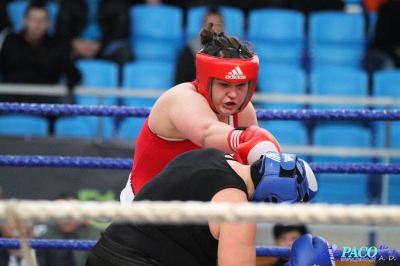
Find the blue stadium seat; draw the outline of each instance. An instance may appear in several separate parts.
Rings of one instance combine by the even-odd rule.
[[[284,65],[278,65],[268,64],[266,65],[262,65],[260,68],[258,83],[258,88],[260,93],[281,94],[291,94],[302,95],[306,93],[307,79],[306,73],[302,68]],[[271,109],[301,109],[305,106],[303,104],[289,103],[256,103],[260,108]]]
[[[309,42],[310,46],[323,45],[351,45],[364,47],[366,39],[365,32],[365,20],[362,14],[350,14],[343,11],[318,11],[310,13],[309,22]]]
[[[400,205],[400,197],[399,193],[400,189],[400,176],[398,175],[389,175],[389,183],[388,200],[388,204],[391,204]]]
[[[69,117],[61,117],[56,120],[55,125],[55,136],[60,137],[83,138],[94,138],[99,137],[105,139],[110,139],[115,137],[115,122],[113,117],[105,117],[83,116],[73,116]]]
[[[243,38],[245,34],[245,14],[241,9],[233,7],[223,6],[219,6],[218,9],[221,14],[222,14],[224,21],[225,32],[229,35],[238,37],[239,38]],[[198,35],[202,27],[203,19],[204,14],[207,12],[207,6],[195,6],[197,7],[192,7],[187,10],[187,18],[186,35],[186,39],[189,40],[193,38]]]
[[[321,68],[313,70],[311,74],[310,89],[310,94],[318,96],[334,96],[347,97],[345,96],[355,97],[359,96],[364,97],[368,96],[368,75],[364,70],[347,67],[321,67]],[[329,104],[312,104],[311,108],[316,109],[362,109],[366,108],[366,105],[355,105],[347,104],[349,105]]]
[[[400,97],[400,70],[396,69],[397,70],[383,70],[377,71],[373,73],[373,94],[374,96],[385,97]]]
[[[136,139],[138,135],[139,134],[144,122],[145,122],[145,118],[142,118],[132,117],[130,118],[125,118],[121,123],[118,132],[118,138],[123,139]]]
[[[248,35],[249,39],[256,47],[256,51],[261,59],[271,63],[285,63],[301,67],[304,54],[305,34],[305,17],[301,12],[287,9],[271,8],[267,9],[256,9],[250,10],[248,17]]]
[[[309,59],[310,67],[311,71],[312,71],[321,67],[338,66],[349,67],[353,67],[358,69],[362,69],[363,64],[365,55],[364,50],[354,46],[347,46],[343,45],[339,46],[335,45],[319,45],[312,48],[309,52]]]
[[[381,70],[373,73],[373,95],[379,97],[391,97],[400,98],[400,70]],[[389,127],[390,132],[387,135],[386,131],[387,127],[385,121],[379,121],[375,122],[376,128],[376,143],[377,147],[382,148],[387,146],[389,148],[400,149],[400,139],[398,136],[400,128],[400,122],[396,121],[387,122]],[[391,158],[390,163],[400,163],[400,158]],[[390,107],[393,109],[400,109],[400,105],[395,105]],[[387,106],[378,106],[377,109],[387,109]]]
[[[122,85],[124,89],[128,89],[143,90],[144,92],[149,89],[156,90],[160,90],[160,94],[173,86],[174,73],[175,69],[174,65],[163,61],[158,62],[154,61],[136,61],[126,64],[123,68],[124,79]],[[124,118],[124,120],[120,126],[118,135],[122,138],[136,138],[143,123],[146,118]],[[137,107],[152,107],[156,101],[156,97],[134,97],[136,98],[127,97],[122,100],[125,105]]]
[[[9,135],[32,136],[47,136],[49,127],[49,121],[44,117],[36,116],[32,115],[18,114],[14,114],[10,115],[0,115],[0,135]]]
[[[73,116],[71,117],[61,117],[56,120],[55,125],[55,136],[62,137],[85,138],[92,138],[96,137],[100,135],[98,131],[98,118],[93,116]]]
[[[131,45],[137,60],[163,60],[171,62],[175,62],[179,51],[184,45],[183,40],[184,33],[183,28],[183,11],[180,7],[165,4],[157,5],[138,4],[132,6],[130,9],[131,25]]]
[[[349,174],[321,173],[323,174],[316,174],[319,186],[319,190],[316,197],[312,202],[325,203],[354,204],[367,204],[368,200],[367,196],[368,180],[368,174]],[[325,147],[325,151],[329,152],[331,148],[336,147],[359,148],[370,148],[372,136],[371,131],[367,128],[362,126],[349,124],[345,126],[342,124],[332,124],[328,125],[317,125],[313,133],[313,144],[320,147]],[[341,156],[314,156],[312,161],[322,163],[322,162],[333,163],[369,163],[373,161],[367,157],[359,157]]]
[[[368,204],[368,194],[367,190],[368,176],[367,174],[334,174],[322,173],[316,175],[318,183],[318,192],[316,196],[312,201],[314,203],[342,204]]]
[[[294,10],[273,8],[268,8],[264,9],[254,9],[249,11],[249,23],[248,34],[251,41],[257,40],[266,41],[276,41],[299,42],[303,42],[305,35],[304,29],[305,23],[305,18],[303,13]]]
[[[367,34],[368,42],[371,43],[374,37],[375,33],[376,25],[378,16],[376,12],[371,11],[367,13],[368,19],[368,29]]]
[[[100,117],[75,116],[73,117],[69,117],[61,118],[56,121],[55,132],[56,136],[83,137],[96,137],[111,138],[114,131],[114,117]],[[118,65],[115,63],[110,61],[95,59],[79,59],[76,63],[77,68],[82,72],[82,80],[81,85],[84,87],[96,89],[118,89]],[[113,96],[108,96],[101,98],[98,96],[90,96],[76,95],[76,101],[78,105],[104,105],[109,106],[117,104],[117,97]]]
[[[118,66],[115,62],[97,59],[81,59],[76,62],[77,69],[78,68],[82,74],[82,80],[81,84],[83,87],[87,87],[99,89],[118,89],[118,75],[119,71]],[[76,100],[78,104],[91,105],[98,105],[100,98],[97,96],[77,96]],[[103,102],[102,105],[114,105],[117,97],[108,96],[103,98]]]
[[[317,146],[326,147],[327,152],[331,148],[337,147],[358,148],[372,148],[372,134],[371,129],[362,125],[347,123],[347,124],[332,122],[329,124],[317,124],[313,130],[312,137],[312,143]],[[313,158],[313,161],[324,162],[337,162],[341,163],[352,162],[371,162],[371,157],[355,156],[357,157],[338,155],[333,156],[318,156]]]
[[[341,62],[340,64],[349,64],[349,66],[353,66],[354,62],[358,62],[360,67],[363,62],[362,60],[365,55],[365,51],[367,42],[367,37],[365,33],[365,19],[363,14],[350,14],[343,11],[318,11],[316,12],[312,12],[309,17],[309,39],[308,43],[310,60],[315,60],[315,56],[325,58],[325,62],[330,60],[333,63],[339,63],[338,59],[334,60],[334,56],[335,50],[342,54],[340,58]],[[343,56],[353,56],[347,60],[344,60]],[[347,50],[353,51],[353,53],[349,52],[346,53]],[[324,47],[318,50],[317,47]]]
[[[304,146],[308,145],[308,133],[307,129],[305,125],[299,121],[259,121],[259,126],[266,129],[273,134],[281,146]],[[295,153],[299,157],[305,159],[307,155],[300,153],[291,151],[291,150],[285,147],[285,153]]]
[[[304,51],[302,46],[295,44],[281,44],[274,42],[255,41],[251,43],[253,43],[256,48],[256,52],[259,58],[261,66],[265,64],[281,65],[285,66],[300,67],[304,67]]]
[[[123,68],[123,77],[122,87],[126,88],[137,89],[156,89],[164,91],[170,88],[174,85],[174,78],[175,66],[169,63],[161,61],[160,62],[152,61],[136,61],[129,63],[125,64]]]
[[[12,26],[14,30],[18,32],[18,31],[22,30],[23,26],[23,21],[25,14],[27,8],[29,4],[29,0],[24,0],[26,1],[11,1],[11,2],[7,4],[7,10],[10,20]],[[58,14],[59,8],[59,4],[57,3],[48,1],[47,3],[47,7],[49,11],[51,23],[49,30],[49,34],[54,34],[55,32],[56,20]]]
[[[376,147],[381,148],[388,148],[393,149],[400,150],[400,140],[399,136],[400,128],[400,121],[378,121],[380,122],[376,122]],[[400,163],[400,158],[398,157],[393,157],[395,158],[390,158],[390,163]]]

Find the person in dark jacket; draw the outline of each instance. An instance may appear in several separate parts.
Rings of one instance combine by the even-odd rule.
[[[389,1],[380,5],[377,14],[378,15],[373,40],[367,56],[367,69],[371,73],[377,70],[400,68],[400,0],[389,0]]]
[[[132,61],[133,57],[129,43],[130,31],[130,23],[129,4],[127,0],[63,0],[60,6],[60,10],[57,17],[56,32],[56,36],[63,42],[71,44],[72,48],[72,54],[76,59],[81,58],[91,59],[98,58],[115,61],[121,66],[127,62]]]
[[[49,14],[44,1],[32,1],[26,11],[24,18],[24,27],[21,32],[8,34],[5,39],[0,52],[0,71],[2,75],[2,82],[7,83],[32,84],[59,84],[61,79],[65,76],[70,93],[81,80],[81,74],[70,57],[68,51],[68,45],[58,42],[56,38],[48,35],[48,30],[50,26]],[[0,102],[56,103],[73,103],[72,96],[61,97],[57,96],[51,96],[19,95],[0,95]],[[54,118],[51,116],[50,132],[53,132],[53,126]]]

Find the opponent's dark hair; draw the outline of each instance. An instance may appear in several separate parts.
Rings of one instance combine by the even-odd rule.
[[[286,225],[279,223],[277,224],[275,224],[273,228],[274,239],[276,240],[277,239],[283,234],[288,232],[297,231],[302,235],[303,235],[309,232],[308,231],[307,227],[303,224],[294,224]]]
[[[236,58],[247,59],[251,58],[254,54],[254,49],[250,48],[251,44],[249,43],[245,44],[240,41],[237,37],[233,36],[229,36],[222,32],[218,34],[213,30],[213,22],[207,22],[203,28],[200,33],[201,44],[206,45],[201,52],[205,54],[209,54],[217,57],[226,58]]]

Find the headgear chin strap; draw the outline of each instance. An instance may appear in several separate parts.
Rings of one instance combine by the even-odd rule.
[[[310,199],[308,178],[315,178],[313,172],[305,168],[310,167],[302,159],[298,159],[296,155],[292,154],[279,153],[275,152],[268,152],[251,166],[251,175],[255,188],[254,196],[253,196],[252,201],[257,202],[270,202],[277,203],[286,202],[290,203],[301,202],[306,202]]]
[[[212,82],[213,78],[219,79],[229,83],[240,83],[249,81],[249,89],[244,101],[237,111],[238,112],[242,111],[248,104],[256,88],[259,69],[259,61],[258,57],[255,53],[252,58],[247,59],[231,58],[221,58],[199,52],[196,56],[196,77],[198,85],[198,92],[206,98],[210,106],[214,112],[217,112],[212,99]]]

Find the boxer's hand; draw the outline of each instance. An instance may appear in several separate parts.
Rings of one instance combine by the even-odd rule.
[[[231,131],[228,135],[228,143],[230,147],[233,151],[237,152],[244,164],[251,164],[257,160],[268,151],[273,151],[281,153],[281,149],[279,144],[275,138],[271,133],[264,129],[256,126],[252,126],[248,127],[239,127]]]
[[[335,264],[332,252],[328,247],[329,247],[328,243],[323,238],[319,237],[313,237],[309,234],[305,234],[298,238],[293,244],[291,250],[291,257],[289,261],[283,265],[286,266],[311,266],[315,265],[322,266],[334,266]],[[330,252],[330,256],[326,256],[326,252]]]

